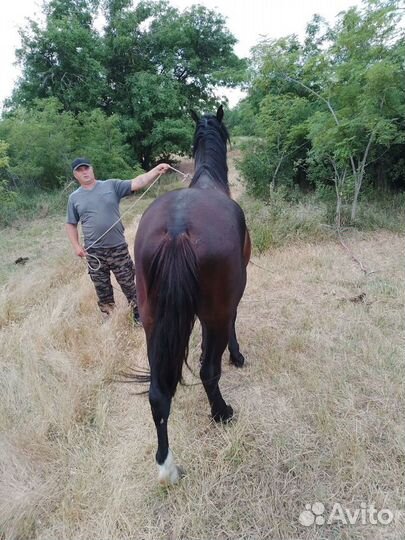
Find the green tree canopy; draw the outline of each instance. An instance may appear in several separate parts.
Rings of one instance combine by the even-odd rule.
[[[105,0],[101,7],[100,0],[48,0],[44,5],[45,24],[32,21],[21,31],[22,45],[17,52],[17,59],[22,69],[22,76],[8,104],[9,112],[21,106],[28,107],[39,98],[55,97],[63,106],[63,110],[76,115],[96,109],[119,118],[119,124],[134,159],[148,169],[157,159],[166,158],[170,153],[183,154],[189,152],[192,127],[187,112],[191,107],[197,109],[213,104],[215,87],[237,84],[244,75],[245,62],[237,58],[232,49],[236,41],[227,28],[223,16],[202,6],[194,6],[182,13],[165,1],[140,1],[135,4],[130,0]],[[102,7],[105,18],[105,29],[100,33],[95,29],[94,20]]]
[[[30,105],[39,98],[55,97],[63,104],[64,110],[76,113],[85,110],[90,110],[102,104],[102,98],[105,92],[105,69],[102,63],[103,42],[93,27],[93,13],[97,6],[97,0],[51,0],[44,4],[45,21],[44,26],[33,20],[29,21],[28,26],[20,31],[21,39],[21,47],[16,51],[17,61],[22,69],[22,76],[8,105],[12,107]]]
[[[405,99],[403,54],[404,50],[404,32],[399,23],[399,0],[369,1],[361,11],[354,7],[339,16],[336,25],[330,28],[317,15],[308,26],[304,45],[300,44],[295,36],[261,43],[255,50],[252,66],[253,76],[249,99],[257,112],[256,133],[262,139],[263,151],[267,163],[265,184],[274,183],[275,170],[284,183],[301,183],[303,173],[308,180],[304,184],[327,185],[340,185],[338,193],[342,192],[341,181],[345,181],[345,193],[352,206],[352,220],[356,217],[358,199],[364,180],[371,181],[373,169],[387,163],[382,157],[392,151],[393,160],[399,161],[397,148],[404,140]],[[389,166],[384,174],[391,174]]]
[[[245,63],[237,58],[232,49],[236,41],[227,29],[222,16],[201,6],[194,6],[182,13],[165,2],[139,2],[134,8],[129,0],[108,0],[106,5],[105,64],[107,68],[108,88],[109,94],[106,100],[107,111],[121,114],[128,141],[137,158],[146,169],[154,159],[165,157],[171,153],[182,154],[189,152],[192,129],[187,110],[213,104],[215,88],[220,85],[232,85],[239,81],[245,68]]]
[[[78,155],[87,155],[93,161],[98,177],[103,178],[113,177],[117,178],[134,176],[134,169],[130,163],[128,148],[124,142],[124,137],[119,127],[119,119],[115,115],[107,117],[101,110],[95,110],[90,113],[86,112],[75,115],[63,110],[63,105],[54,98],[38,100],[29,108],[19,107],[0,123],[0,139],[7,141],[7,172],[12,181],[12,185],[22,189],[39,187],[49,189],[59,186],[72,177],[70,166],[72,159]]]

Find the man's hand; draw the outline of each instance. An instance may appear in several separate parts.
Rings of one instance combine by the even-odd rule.
[[[80,257],[84,257],[87,255],[85,250],[82,246],[79,241],[79,237],[77,228],[77,224],[66,223],[65,227],[69,239],[76,255]]]
[[[156,176],[161,174],[165,174],[170,168],[170,165],[165,163],[163,163],[158,165],[153,169],[152,169],[156,174]]]
[[[77,256],[82,257],[86,257],[86,253],[87,254],[85,250],[81,245],[77,245],[74,249]]]
[[[156,166],[152,169],[146,173],[141,174],[132,180],[131,189],[133,191],[137,191],[143,189],[149,185],[161,175],[166,173],[170,168],[170,164],[163,163]]]

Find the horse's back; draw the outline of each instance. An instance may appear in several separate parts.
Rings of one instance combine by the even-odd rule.
[[[156,199],[145,212],[138,227],[136,242],[136,251],[141,247],[152,254],[165,235],[174,238],[181,234],[188,234],[194,249],[201,260],[206,256],[212,259],[215,255],[220,258],[227,256],[231,253],[236,256],[242,252],[246,231],[245,218],[242,210],[238,204],[221,191],[213,189],[208,190],[195,188],[189,188],[170,192]]]

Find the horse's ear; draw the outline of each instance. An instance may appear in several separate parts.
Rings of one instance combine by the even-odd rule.
[[[192,118],[197,125],[200,119],[196,112],[194,110],[190,110],[190,113]]]
[[[216,116],[219,123],[221,123],[223,119],[224,113],[223,107],[221,104],[218,108]]]

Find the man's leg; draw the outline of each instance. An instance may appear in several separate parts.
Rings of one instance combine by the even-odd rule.
[[[114,301],[113,290],[110,278],[110,269],[103,250],[92,250],[90,254],[98,258],[97,259],[93,257],[87,257],[89,268],[88,272],[91,279],[93,281],[98,299],[98,306],[103,313],[110,314],[115,305]]]
[[[124,245],[115,249],[113,254],[109,258],[109,265],[129,303],[133,307],[134,313],[134,319],[139,321],[139,315],[137,305],[137,301],[135,281],[135,267],[128,250],[128,246]]]

